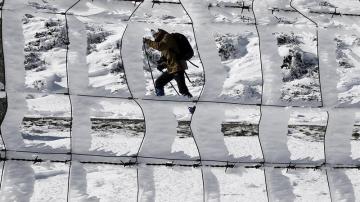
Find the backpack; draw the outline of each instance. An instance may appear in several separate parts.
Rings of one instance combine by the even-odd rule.
[[[176,43],[180,51],[181,52],[177,54],[178,59],[186,60],[190,60],[194,55],[194,52],[191,45],[190,44],[188,40],[183,34],[179,33],[171,33],[171,36],[175,37]]]

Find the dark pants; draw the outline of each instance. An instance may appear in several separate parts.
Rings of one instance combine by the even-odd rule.
[[[185,72],[183,71],[177,72],[173,74],[169,74],[169,73],[165,71],[156,79],[155,83],[155,87],[158,89],[159,89],[163,90],[165,85],[171,81],[173,78],[176,81],[179,89],[179,93],[186,96],[191,96],[185,82],[185,75],[184,77]]]

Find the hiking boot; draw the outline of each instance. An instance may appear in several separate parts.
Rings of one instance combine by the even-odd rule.
[[[191,98],[193,97],[191,93],[187,92],[189,93],[185,93],[181,95],[185,96],[190,99]]]
[[[163,88],[155,88],[155,92],[156,96],[164,96],[165,95],[164,90]]]

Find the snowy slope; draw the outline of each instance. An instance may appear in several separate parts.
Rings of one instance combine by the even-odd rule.
[[[128,88],[122,56],[122,38],[126,29],[128,20],[132,12],[136,9],[131,2],[121,2],[115,1],[106,3],[99,1],[81,1],[72,8],[69,12],[75,15],[69,15],[68,21],[69,29],[73,30],[69,34],[69,41],[75,41],[77,42],[69,45],[69,63],[70,81],[71,89],[74,94],[99,95],[106,96],[129,97],[130,93]],[[71,78],[76,75],[78,76]]]
[[[264,95],[263,99],[266,104],[284,105],[320,106],[322,101],[320,92],[319,73],[317,58],[316,30],[314,24],[309,20],[305,18],[289,6],[290,1],[286,0],[277,1],[267,0],[263,2],[256,1],[254,10],[259,22],[258,30],[259,29],[263,67],[264,87]]]
[[[319,47],[320,69],[322,76],[322,87],[323,91],[324,103],[327,106],[341,105],[342,106],[358,106],[357,81],[356,65],[352,64],[359,61],[358,55],[360,55],[356,49],[356,43],[353,42],[357,37],[359,29],[359,24],[356,16],[348,15],[349,14],[356,14],[356,10],[360,8],[359,2],[349,0],[342,3],[331,1],[314,1],[298,0],[294,2],[294,6],[305,14],[315,23],[319,26]],[[339,17],[339,13],[344,14]]]

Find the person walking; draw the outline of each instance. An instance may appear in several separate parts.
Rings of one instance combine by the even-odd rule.
[[[162,29],[158,29],[158,31],[151,30],[155,41],[145,38],[144,43],[148,46],[161,52],[161,58],[158,62],[157,69],[163,73],[156,79],[155,84],[155,92],[157,96],[165,96],[164,86],[172,80],[174,79],[177,83],[180,94],[189,98],[193,97],[192,96],[187,87],[185,81],[185,71],[188,67],[187,66],[186,60],[179,57],[182,53],[176,38],[174,34],[171,34]],[[166,68],[168,71],[161,71]]]

